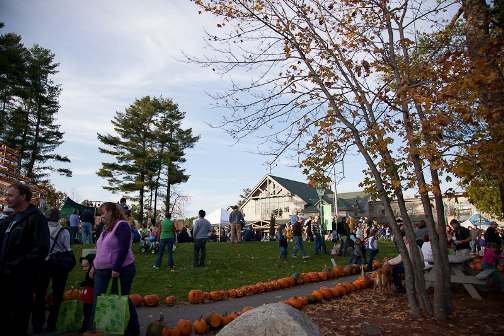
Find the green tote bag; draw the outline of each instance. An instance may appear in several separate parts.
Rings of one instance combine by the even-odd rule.
[[[61,302],[61,303],[55,328],[56,333],[63,333],[75,331],[79,330],[81,328],[82,320],[83,308],[83,304],[81,300],[69,300]]]
[[[121,286],[120,279],[117,277],[118,295],[112,294],[111,293],[112,282],[114,278],[111,278],[108,285],[106,293],[99,296],[97,298],[94,321],[95,321],[95,328],[109,334],[123,335],[128,324],[130,316],[129,307],[128,303],[129,299],[127,295],[123,296],[121,294]]]

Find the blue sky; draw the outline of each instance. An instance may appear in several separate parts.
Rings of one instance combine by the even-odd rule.
[[[183,127],[191,127],[201,138],[194,148],[187,151],[187,162],[184,167],[190,176],[189,182],[178,187],[181,193],[189,196],[189,202],[185,208],[185,216],[194,216],[200,208],[210,212],[218,208],[235,204],[244,188],[253,188],[266,173],[299,181],[306,180],[300,169],[291,167],[298,160],[294,157],[283,157],[272,170],[266,163],[267,158],[255,154],[259,141],[250,137],[237,144],[221,130],[208,127],[207,122],[218,122],[226,111],[211,108],[212,100],[205,92],[216,92],[229,86],[231,77],[221,78],[208,69],[178,61],[183,52],[194,55],[208,54],[203,39],[203,32],[216,26],[217,20],[209,15],[198,15],[198,8],[188,0],[152,0],[148,1],[118,0],[88,0],[84,1],[50,0],[43,1],[29,0],[16,1],[0,0],[0,21],[6,23],[2,33],[11,32],[21,35],[23,43],[28,47],[37,44],[52,51],[60,65],[58,75],[53,78],[62,88],[58,118],[64,132],[64,143],[57,151],[71,158],[72,178],[54,176],[50,177],[57,189],[66,193],[77,201],[87,200],[117,201],[121,196],[101,189],[107,182],[95,175],[103,161],[110,161],[111,157],[100,155],[96,133],[113,133],[111,120],[117,111],[122,111],[137,99],[147,95],[173,99],[187,115]],[[362,179],[363,161],[358,157],[350,157],[345,162],[345,177],[338,183],[338,192],[359,191],[358,184]]]

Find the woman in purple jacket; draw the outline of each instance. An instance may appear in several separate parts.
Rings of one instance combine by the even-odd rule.
[[[111,202],[107,202],[102,204],[99,210],[105,225],[102,233],[98,239],[96,245],[96,254],[93,265],[90,271],[90,277],[94,279],[95,283],[94,290],[94,303],[88,328],[94,331],[94,316],[97,297],[106,292],[109,281],[113,278],[120,278],[121,288],[121,295],[130,295],[132,282],[135,275],[135,266],[134,259],[131,247],[132,241],[131,230],[126,218],[117,204]],[[133,303],[129,299],[130,319],[124,335],[140,335],[140,329],[137,312]],[[117,285],[117,281],[113,281],[112,290],[112,294],[118,294]]]

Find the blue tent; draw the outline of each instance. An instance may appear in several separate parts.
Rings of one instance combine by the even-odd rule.
[[[486,218],[480,214],[473,214],[469,219],[464,222],[465,223],[469,221],[472,225],[476,225],[481,228],[481,227],[485,226],[489,226],[491,222]]]

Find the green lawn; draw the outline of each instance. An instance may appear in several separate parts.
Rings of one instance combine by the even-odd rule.
[[[207,243],[206,268],[192,268],[193,244],[189,243],[178,244],[174,255],[175,269],[167,269],[166,251],[163,261],[163,267],[158,270],[153,268],[157,255],[149,253],[140,253],[138,244],[133,244],[136,266],[136,276],[134,280],[132,292],[142,294],[158,294],[162,300],[169,295],[174,295],[178,301],[186,300],[188,291],[195,288],[207,291],[214,289],[229,289],[259,282],[265,282],[290,275],[297,272],[321,271],[325,266],[332,267],[331,258],[335,259],[337,265],[343,266],[347,265],[348,257],[334,257],[329,254],[313,256],[313,243],[305,243],[305,248],[310,258],[304,260],[299,257],[293,259],[292,255],[293,243],[289,241],[289,256],[287,261],[278,259],[278,242],[248,242],[239,244],[217,243]],[[387,242],[379,242],[379,251],[377,258],[381,261],[385,256],[389,257],[397,254],[393,243]],[[84,276],[81,268],[77,265],[70,275],[67,284],[68,288],[82,280]],[[74,245],[73,249],[77,257],[81,257],[82,245]],[[329,242],[327,246],[329,252],[332,246]],[[91,248],[91,245],[84,245],[85,248]]]

